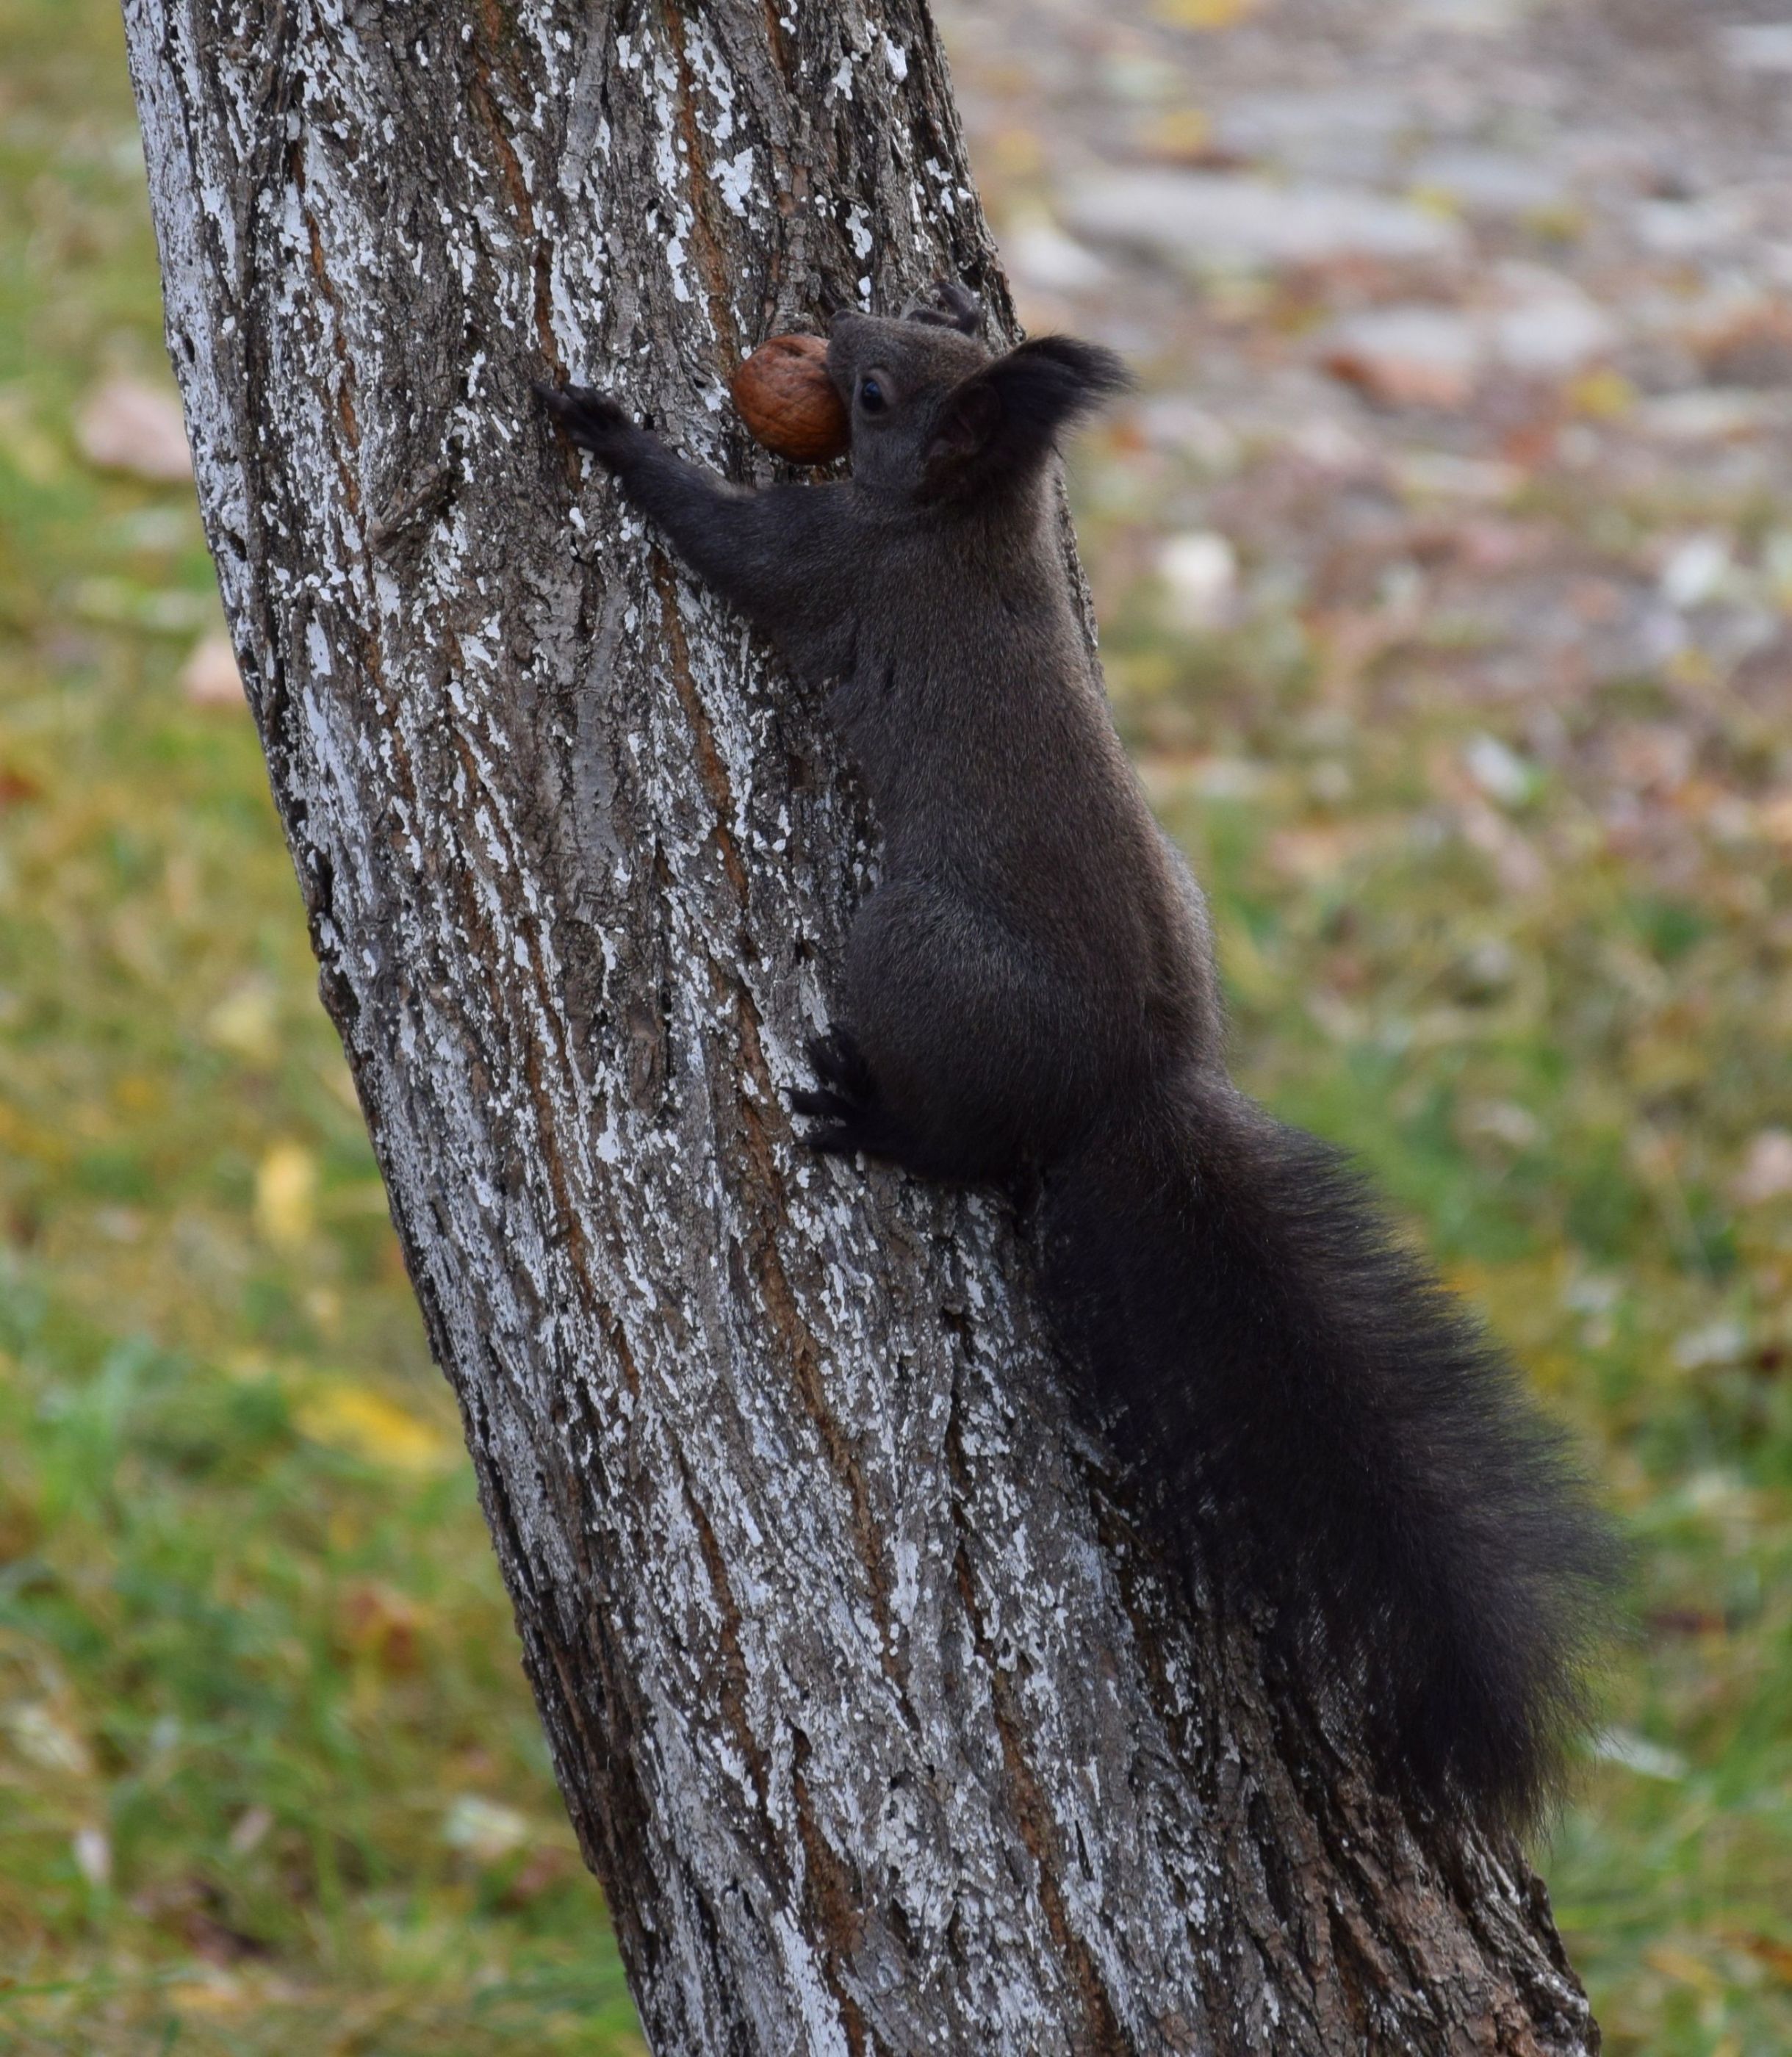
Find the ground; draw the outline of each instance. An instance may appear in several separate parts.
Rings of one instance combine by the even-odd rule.
[[[1358,1151],[1524,1361],[1635,1540],[1637,1623],[1541,1866],[1616,2052],[1765,2057],[1792,2047],[1792,12],[1666,0],[955,2],[943,12],[976,162],[1030,323],[1099,333],[1133,357],[1144,390],[1080,450],[1074,486],[1116,702],[1153,795],[1214,895],[1243,1075],[1271,1104]],[[444,1389],[428,1363],[346,1074],[315,999],[299,905],[246,715],[208,644],[216,605],[188,486],[121,472],[105,440],[153,444],[129,395],[165,393],[151,249],[115,10],[105,0],[0,0],[0,2051],[615,2052],[638,2048],[602,1915],[559,1812]]]

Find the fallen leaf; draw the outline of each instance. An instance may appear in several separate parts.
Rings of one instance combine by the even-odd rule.
[[[1750,1932],[1733,1939],[1751,1956],[1763,1965],[1782,1984],[1792,1987],[1792,1944],[1765,1936]]]
[[[577,1870],[572,1854],[557,1845],[542,1845],[533,1849],[499,1898],[499,1904],[507,1909],[518,1909],[528,1906]]]
[[[462,1850],[482,1864],[493,1864],[521,1846],[529,1838],[530,1825],[526,1817],[515,1809],[475,1794],[462,1794],[454,1799],[443,1817],[442,1839],[452,1847]]]
[[[1159,552],[1157,569],[1164,589],[1166,616],[1174,626],[1191,632],[1211,632],[1226,625],[1234,610],[1238,585],[1238,561],[1233,545],[1225,536],[1211,530],[1194,530],[1168,537]]]
[[[257,1227],[268,1242],[279,1247],[293,1248],[308,1240],[315,1226],[316,1167],[314,1155],[301,1144],[289,1141],[274,1144],[265,1155],[257,1171],[255,1211]]]
[[[110,1839],[104,1829],[89,1825],[77,1830],[72,1839],[72,1848],[77,1869],[90,1886],[98,1889],[110,1885],[113,1866],[113,1854]]]
[[[227,1841],[232,1853],[245,1857],[258,1848],[274,1825],[273,1813],[265,1805],[256,1803],[246,1809],[232,1829]]]
[[[76,418],[74,433],[87,462],[99,469],[119,471],[156,483],[184,482],[192,476],[191,459],[180,402],[171,391],[126,375],[109,379],[90,395]]]
[[[1417,305],[1374,309],[1344,319],[1334,326],[1322,349],[1321,363],[1333,375],[1386,405],[1453,411],[1466,405],[1474,390],[1485,352],[1474,324],[1453,309]]]
[[[1752,1139],[1742,1165],[1731,1185],[1731,1197],[1741,1206],[1758,1206],[1792,1193],[1792,1132],[1780,1128],[1763,1128]]]
[[[193,705],[241,707],[247,705],[242,681],[230,639],[221,632],[204,636],[194,647],[179,677],[183,696]]]
[[[42,1702],[27,1702],[7,1708],[0,1719],[21,1754],[41,1768],[85,1778],[94,1770],[91,1754],[83,1738],[49,1705]]]
[[[1152,11],[1155,18],[1168,25],[1202,31],[1211,31],[1230,28],[1255,12],[1261,0],[1156,0]]]
[[[206,1015],[203,1028],[210,1043],[260,1064],[271,1064],[279,1052],[276,994],[272,986],[262,980],[249,980],[233,989]]]
[[[431,1426],[380,1396],[342,1379],[320,1382],[295,1406],[295,1417],[300,1432],[314,1441],[402,1472],[423,1473],[441,1470],[450,1459],[449,1445]]]
[[[406,1596],[379,1582],[369,1580],[353,1584],[343,1593],[338,1613],[345,1641],[352,1653],[372,1659],[383,1671],[397,1675],[415,1670],[418,1658],[422,1613]]]

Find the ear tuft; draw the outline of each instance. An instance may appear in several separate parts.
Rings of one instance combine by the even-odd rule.
[[[943,404],[927,461],[930,482],[939,493],[958,493],[993,486],[1037,466],[1071,424],[1132,385],[1132,377],[1118,356],[1104,347],[1066,336],[1049,335],[1024,343],[960,383]]]
[[[902,319],[926,324],[950,327],[968,336],[975,336],[981,325],[982,306],[977,297],[959,283],[942,278],[934,282],[931,300],[918,295],[905,307]]]

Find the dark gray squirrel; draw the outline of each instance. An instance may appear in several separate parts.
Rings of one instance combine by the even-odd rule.
[[[977,339],[977,302],[946,284],[898,320],[846,312],[832,321],[827,370],[851,416],[850,480],[747,489],[683,461],[600,390],[538,387],[542,402],[700,576],[769,636],[798,676],[831,686],[828,709],[864,779],[882,837],[882,878],[855,914],[841,975],[839,1025],[811,1048],[817,1084],[792,1096],[815,1149],[887,1159],[927,1179],[993,1183],[1033,1195],[1040,1278],[1073,1387],[1139,1481],[1139,1523],[1177,1559],[1198,1560],[1217,1604],[1255,1620],[1279,1674],[1358,1734],[1382,1787],[1424,1815],[1521,1827],[1555,1790],[1611,1581],[1613,1549],[1560,1440],[1533,1410],[1508,1361],[1389,1228],[1353,1173],[1327,1145],[1276,1121],[1230,1082],[1209,921],[1195,880],[1155,822],[1116,733],[1061,537],[1056,448],[1064,430],[1130,382],[1118,358],[1089,343],[1047,335],[993,357]]]

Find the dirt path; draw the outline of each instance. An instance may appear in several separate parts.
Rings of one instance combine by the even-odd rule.
[[[1717,830],[1792,842],[1791,761],[1772,747],[1792,668],[1785,623],[1792,562],[1792,6],[1737,3],[1732,15],[1674,0],[1415,0],[1409,6],[1302,0],[958,5],[942,8],[973,145],[1030,323],[1100,333],[1140,363],[1148,387],[1096,485],[1121,518],[1093,554],[1111,604],[1156,569],[1171,618],[1221,628],[1279,609],[1330,631],[1334,692],[1361,712],[1357,675],[1411,673],[1396,655],[1449,644],[1449,691],[1467,700],[1520,704],[1540,761],[1580,757],[1604,809],[1671,878],[1686,866],[1687,810],[1650,805],[1725,759]],[[1634,678],[1663,696],[1643,734],[1571,719],[1585,695]],[[1734,776],[1738,750],[1757,759],[1753,777]]]

